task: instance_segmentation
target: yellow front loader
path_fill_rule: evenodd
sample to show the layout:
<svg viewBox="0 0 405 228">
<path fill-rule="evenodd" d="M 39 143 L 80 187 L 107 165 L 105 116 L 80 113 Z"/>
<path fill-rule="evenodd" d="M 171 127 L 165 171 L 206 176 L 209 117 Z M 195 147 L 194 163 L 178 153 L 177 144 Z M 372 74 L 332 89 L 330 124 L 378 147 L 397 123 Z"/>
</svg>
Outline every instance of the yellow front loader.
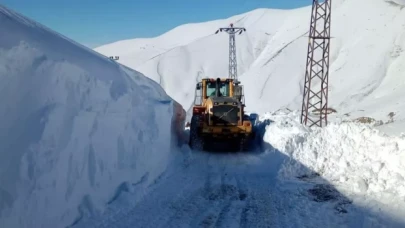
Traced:
<svg viewBox="0 0 405 228">
<path fill-rule="evenodd" d="M 219 79 L 207 78 L 196 84 L 196 94 L 190 126 L 190 131 L 189 144 L 192 149 L 203 150 L 217 149 L 216 145 L 226 150 L 231 150 L 244 151 L 248 149 L 249 143 L 253 136 L 253 130 L 252 123 L 244 112 L 245 104 L 244 105 L 243 87 L 231 79 Z"/>
</svg>

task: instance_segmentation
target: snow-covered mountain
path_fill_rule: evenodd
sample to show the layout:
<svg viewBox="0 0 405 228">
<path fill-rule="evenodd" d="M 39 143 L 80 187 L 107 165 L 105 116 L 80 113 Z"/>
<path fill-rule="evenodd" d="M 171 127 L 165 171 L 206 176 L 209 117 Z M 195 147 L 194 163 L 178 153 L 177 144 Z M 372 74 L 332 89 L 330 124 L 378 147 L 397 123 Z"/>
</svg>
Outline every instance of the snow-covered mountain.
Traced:
<svg viewBox="0 0 405 228">
<path fill-rule="evenodd" d="M 230 23 L 247 28 L 246 33 L 236 36 L 238 67 L 239 76 L 245 87 L 247 109 L 258 113 L 277 110 L 282 107 L 298 110 L 301 106 L 310 15 L 310 6 L 302 8 L 289 10 L 259 9 L 222 20 L 182 25 L 160 36 L 149 39 L 137 39 L 121 41 L 99 47 L 94 50 L 108 56 L 120 56 L 119 62 L 131 68 L 138 70 L 162 85 L 169 95 L 178 101 L 187 109 L 193 104 L 195 84 L 200 77 L 228 77 L 228 35 L 224 33 L 213 34 L 220 27 L 227 27 Z M 337 110 L 337 114 L 346 118 L 352 119 L 362 116 L 368 116 L 385 122 L 389 119 L 388 114 L 393 111 L 395 121 L 404 120 L 405 102 L 400 99 L 405 93 L 405 13 L 403 0 L 333 0 L 332 28 L 329 106 Z"/>
<path fill-rule="evenodd" d="M 172 158 L 171 154 L 172 134 L 172 116 L 182 114 L 182 110 L 164 91 L 157 83 L 137 72 L 126 68 L 109 59 L 70 40 L 15 12 L 0 5 L 0 26 L 2 33 L 0 37 L 0 196 L 0 227 L 65 227 L 86 214 L 95 212 L 102 208 L 122 191 L 130 191 L 133 183 L 141 181 L 148 185 L 164 171 Z"/>
</svg>

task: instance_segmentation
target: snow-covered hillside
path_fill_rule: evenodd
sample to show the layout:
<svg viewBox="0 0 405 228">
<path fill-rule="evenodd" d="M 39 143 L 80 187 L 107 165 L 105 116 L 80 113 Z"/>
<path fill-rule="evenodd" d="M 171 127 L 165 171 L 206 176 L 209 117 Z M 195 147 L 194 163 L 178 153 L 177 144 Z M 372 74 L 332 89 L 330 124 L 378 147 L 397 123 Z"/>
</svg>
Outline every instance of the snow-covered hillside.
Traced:
<svg viewBox="0 0 405 228">
<path fill-rule="evenodd" d="M 247 109 L 258 113 L 277 110 L 282 106 L 297 110 L 301 108 L 301 98 L 307 48 L 310 13 L 310 6 L 302 8 L 291 10 L 259 9 L 222 20 L 201 23 L 182 25 L 158 37 L 149 39 L 137 39 L 121 41 L 96 48 L 95 50 L 107 56 L 114 55 L 120 56 L 120 63 L 144 73 L 162 85 L 169 94 L 187 109 L 193 102 L 195 84 L 198 77 L 228 77 L 228 37 L 226 33 L 213 34 L 220 27 L 227 27 L 230 23 L 246 27 L 247 32 L 237 36 L 238 73 L 245 86 Z M 405 53 L 405 13 L 403 0 L 333 0 L 332 29 L 330 82 L 330 106 L 337 110 L 337 114 L 345 118 L 352 119 L 362 116 L 368 116 L 385 122 L 390 119 L 389 113 L 394 112 L 396 122 L 404 120 L 405 102 L 397 98 L 405 96 Z"/>
<path fill-rule="evenodd" d="M 0 5 L 0 26 L 2 33 L 0 37 L 0 207 L 0 227 L 66 227 L 87 213 L 94 213 L 103 208 L 121 192 L 130 190 L 134 184 L 141 180 L 146 186 L 157 178 L 166 168 L 172 157 L 171 151 L 173 126 L 172 118 L 182 114 L 182 110 L 164 91 L 157 83 L 137 72 L 130 70 L 103 56 L 55 33 L 35 22 Z"/>
</svg>

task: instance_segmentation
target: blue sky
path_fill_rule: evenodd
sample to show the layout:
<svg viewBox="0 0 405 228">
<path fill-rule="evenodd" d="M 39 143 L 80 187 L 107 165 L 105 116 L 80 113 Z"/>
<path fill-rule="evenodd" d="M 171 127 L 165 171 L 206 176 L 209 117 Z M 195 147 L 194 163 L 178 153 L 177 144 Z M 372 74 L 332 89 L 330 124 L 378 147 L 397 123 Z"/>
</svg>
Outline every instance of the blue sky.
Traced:
<svg viewBox="0 0 405 228">
<path fill-rule="evenodd" d="M 90 47 L 94 47 L 119 40 L 126 39 L 153 37 L 161 34 L 181 24 L 206 21 L 225 18 L 252 10 L 258 8 L 273 8 L 286 9 L 299 7 L 312 4 L 312 0 L 195 0 L 2 0 L 1 4 L 27 16 L 68 37 Z"/>
</svg>

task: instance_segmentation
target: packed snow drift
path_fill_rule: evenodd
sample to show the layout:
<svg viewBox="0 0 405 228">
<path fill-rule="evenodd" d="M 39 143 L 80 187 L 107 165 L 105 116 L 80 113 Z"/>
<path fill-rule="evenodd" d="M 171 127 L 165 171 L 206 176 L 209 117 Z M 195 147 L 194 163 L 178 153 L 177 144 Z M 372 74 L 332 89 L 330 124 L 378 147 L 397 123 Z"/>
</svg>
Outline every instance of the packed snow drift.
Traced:
<svg viewBox="0 0 405 228">
<path fill-rule="evenodd" d="M 171 149 L 172 143 L 176 143 L 173 133 L 181 122 L 182 108 L 171 99 L 157 83 L 139 73 L 121 66 L 108 58 L 73 42 L 29 19 L 0 5 L 0 26 L 3 32 L 0 38 L 0 189 L 0 227 L 66 227 L 88 213 L 92 214 L 102 209 L 122 191 L 141 180 L 146 183 L 151 183 L 164 171 L 172 158 Z"/>
<path fill-rule="evenodd" d="M 389 136 L 368 125 L 350 122 L 342 123 L 332 123 L 324 128 L 316 128 L 312 129 L 302 126 L 299 122 L 299 116 L 297 112 L 280 111 L 275 113 L 269 113 L 261 117 L 262 122 L 268 121 L 263 138 L 267 151 L 271 153 L 281 153 L 290 158 L 285 160 L 278 171 L 278 177 L 282 180 L 292 180 L 298 177 L 313 178 L 319 176 L 328 181 L 355 203 L 375 211 L 376 215 L 382 214 L 393 216 L 395 221 L 401 221 L 405 226 L 405 220 L 402 216 L 405 212 L 405 172 L 405 134 L 398 137 Z"/>
<path fill-rule="evenodd" d="M 310 6 L 291 10 L 259 9 L 225 19 L 179 26 L 158 37 L 147 39 L 137 39 L 120 41 L 94 49 L 102 54 L 120 56 L 119 62 L 134 69 L 138 70 L 162 85 L 165 90 L 187 110 L 193 104 L 195 84 L 198 78 L 205 77 L 228 77 L 228 36 L 225 32 L 216 34 L 217 28 L 229 26 L 233 22 L 235 26 L 247 28 L 246 32 L 236 36 L 238 71 L 241 80 L 244 85 L 248 111 L 260 113 L 277 110 L 282 106 L 296 111 L 301 107 L 311 10 Z M 346 119 L 355 119 L 359 117 L 370 117 L 385 123 L 391 120 L 389 113 L 395 114 L 393 120 L 397 123 L 404 120 L 404 114 L 405 102 L 397 98 L 405 96 L 403 79 L 405 75 L 405 14 L 403 8 L 405 4 L 403 0 L 334 0 L 332 4 L 331 47 L 330 59 L 329 106 L 337 111 L 336 115 Z"/>
</svg>

